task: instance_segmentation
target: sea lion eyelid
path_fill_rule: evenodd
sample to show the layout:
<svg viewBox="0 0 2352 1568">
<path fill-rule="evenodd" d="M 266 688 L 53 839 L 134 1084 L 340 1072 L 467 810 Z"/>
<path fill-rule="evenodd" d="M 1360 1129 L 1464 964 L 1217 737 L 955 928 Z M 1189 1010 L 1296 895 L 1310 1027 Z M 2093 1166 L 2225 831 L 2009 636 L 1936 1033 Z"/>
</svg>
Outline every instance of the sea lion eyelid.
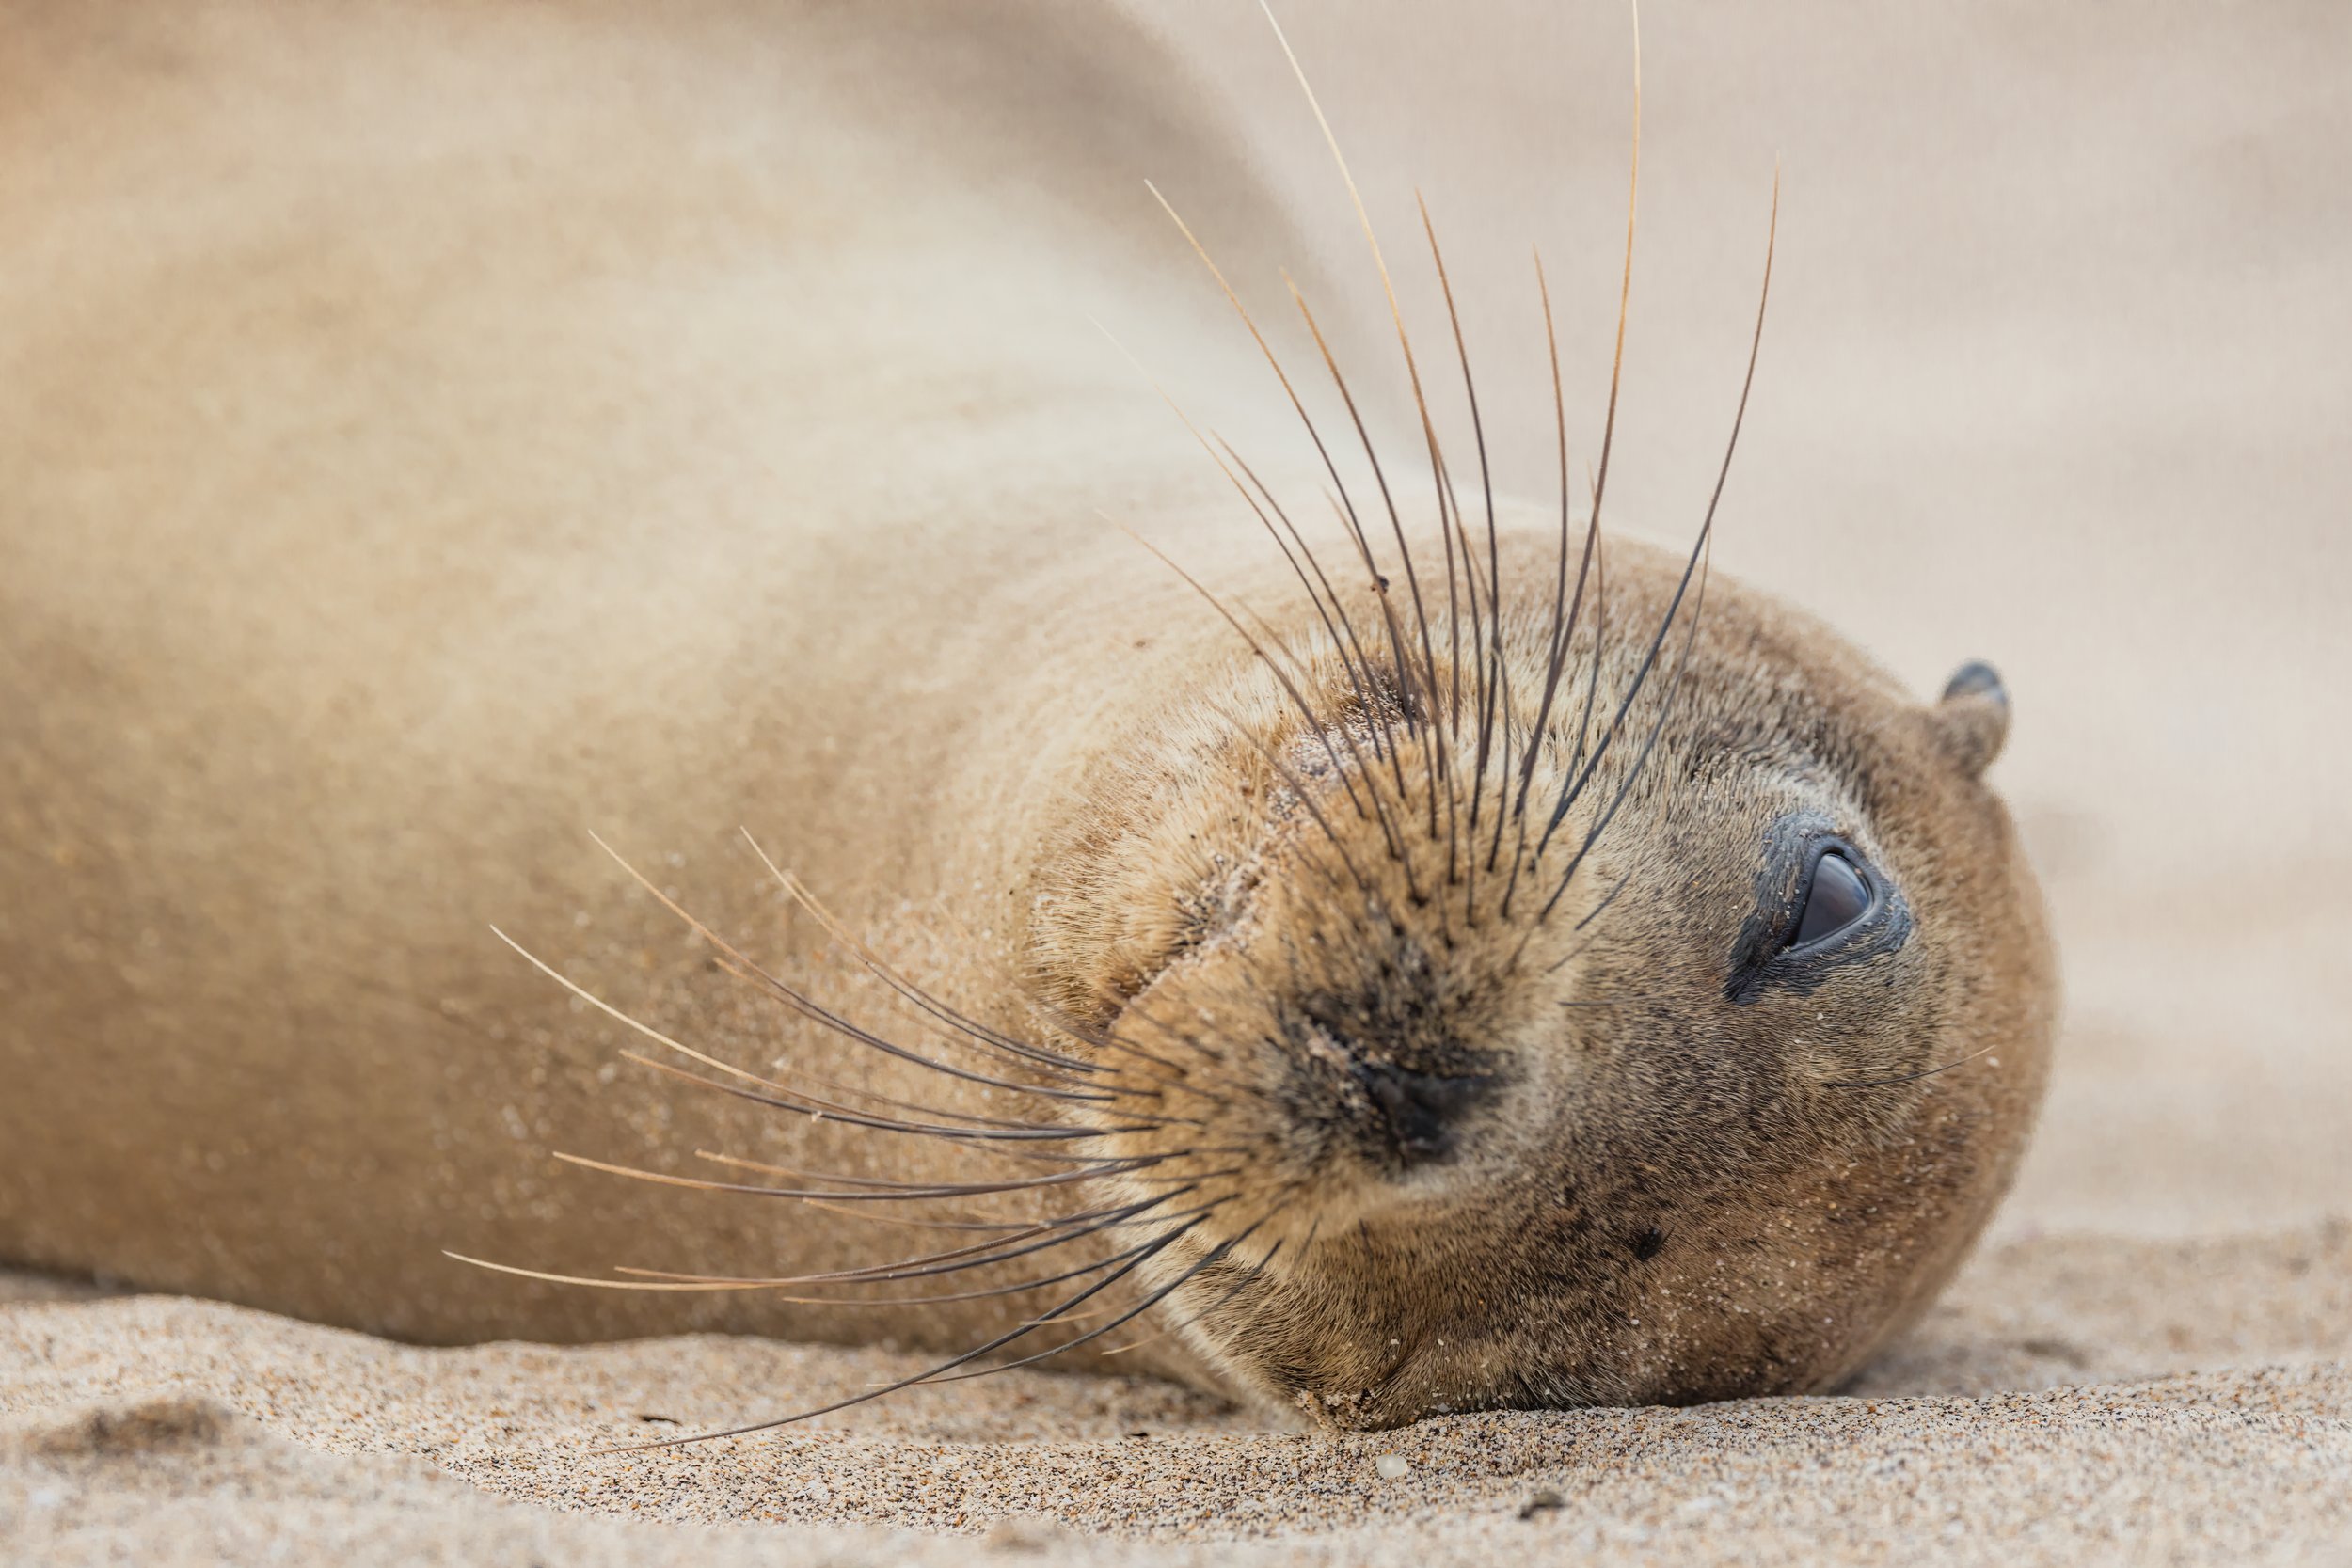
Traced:
<svg viewBox="0 0 2352 1568">
<path fill-rule="evenodd" d="M 1788 911 L 1781 951 L 1802 957 L 1832 949 L 1866 927 L 1889 906 L 1884 880 L 1866 856 L 1843 838 L 1826 837 L 1816 844 Z"/>
</svg>

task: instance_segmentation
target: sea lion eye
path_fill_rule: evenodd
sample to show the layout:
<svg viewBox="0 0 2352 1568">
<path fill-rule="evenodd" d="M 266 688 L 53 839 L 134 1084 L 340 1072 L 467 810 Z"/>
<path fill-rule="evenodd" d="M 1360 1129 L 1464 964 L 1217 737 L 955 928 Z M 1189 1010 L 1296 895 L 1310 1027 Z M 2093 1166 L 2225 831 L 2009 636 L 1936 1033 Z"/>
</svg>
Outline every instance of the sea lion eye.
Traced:
<svg viewBox="0 0 2352 1568">
<path fill-rule="evenodd" d="M 1735 1006 L 1754 1005 L 1774 989 L 1807 995 L 1847 966 L 1883 959 L 1905 947 L 1913 923 L 1901 889 L 1819 811 L 1795 810 L 1768 828 L 1756 881 L 1756 902 L 1732 941 L 1723 993 Z"/>
<path fill-rule="evenodd" d="M 1871 887 L 1864 873 L 1843 851 L 1833 849 L 1822 852 L 1816 862 L 1787 944 L 1791 947 L 1806 947 L 1831 937 L 1863 918 L 1874 902 Z"/>
</svg>

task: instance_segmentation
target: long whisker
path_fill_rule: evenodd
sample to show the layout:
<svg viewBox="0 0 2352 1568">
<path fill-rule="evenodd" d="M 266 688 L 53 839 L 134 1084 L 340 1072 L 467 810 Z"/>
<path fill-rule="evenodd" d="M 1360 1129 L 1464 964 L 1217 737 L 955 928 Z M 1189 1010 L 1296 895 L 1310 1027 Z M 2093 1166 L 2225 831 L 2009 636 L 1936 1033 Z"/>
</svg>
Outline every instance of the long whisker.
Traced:
<svg viewBox="0 0 2352 1568">
<path fill-rule="evenodd" d="M 808 1019 L 847 1038 L 886 1054 L 951 1077 L 996 1088 L 1057 1100 L 1096 1101 L 1099 1095 L 1022 1082 L 964 1069 L 898 1045 L 828 1010 L 803 992 L 765 970 L 672 899 L 608 845 L 590 835 L 641 887 L 710 945 L 747 973 L 744 977 L 753 980 Z"/>
<path fill-rule="evenodd" d="M 1265 648 L 1215 594 L 1162 551 L 1131 529 L 1125 531 L 1216 609 L 1277 679 L 1326 752 L 1334 770 L 1344 775 L 1344 768 L 1330 739 L 1327 727 L 1290 677 Z M 1392 859 L 1404 868 L 1409 884 L 1412 871 L 1406 847 L 1380 804 L 1376 787 L 1368 791 L 1375 814 Z M 1352 740 L 1342 727 L 1342 737 L 1352 746 Z"/>
<path fill-rule="evenodd" d="M 1566 602 L 1566 568 L 1571 527 L 1568 458 L 1564 393 L 1553 315 L 1539 252 L 1534 259 L 1554 392 L 1560 493 L 1560 512 L 1555 591 L 1543 690 L 1523 761 L 1518 797 L 1511 812 L 1518 832 L 1514 860 L 1500 909 L 1506 918 L 1526 857 L 1526 801 L 1536 764 L 1542 752 L 1541 738 L 1549 734 L 1552 705 L 1580 619 L 1598 533 L 1597 511 L 1587 530 L 1572 603 Z"/>
<path fill-rule="evenodd" d="M 1732 464 L 1752 391 L 1763 328 L 1768 311 L 1772 261 L 1776 244 L 1777 209 L 1780 179 L 1775 166 L 1765 261 L 1750 352 L 1725 451 L 1696 542 L 1657 635 L 1617 714 L 1582 772 L 1565 784 L 1536 851 L 1538 858 L 1602 757 L 1645 680 L 1693 578 L 1711 549 L 1712 531 Z M 1545 910 L 1547 915 L 1587 851 L 1615 808 L 1614 804 L 1581 847 Z M 1637 776 L 1659 732 L 1655 729 L 1625 787 L 1630 787 L 1631 776 Z M 1682 661 L 1686 666 L 1697 622 L 1694 616 L 1690 635 L 1686 637 Z M 1676 689 L 1680 688 L 1681 669 L 1677 669 Z M 1622 787 L 1617 800 L 1625 798 Z"/>
<path fill-rule="evenodd" d="M 1638 214 L 1642 115 L 1641 49 L 1638 6 L 1633 13 L 1631 126 L 1626 240 L 1609 390 L 1587 540 L 1588 551 L 1600 526 L 1606 483 L 1613 452 L 1613 435 L 1619 404 Z M 1542 734 L 1541 724 L 1529 737 L 1529 752 L 1523 762 L 1523 778 L 1517 813 L 1523 818 L 1527 791 Z M 1557 647 L 1560 626 L 1555 612 L 1553 646 Z"/>
<path fill-rule="evenodd" d="M 1334 642 L 1340 646 L 1343 662 L 1361 702 L 1369 705 L 1371 698 L 1349 657 L 1333 612 L 1334 609 L 1343 622 L 1346 614 L 1312 552 L 1268 491 L 1263 506 L 1235 470 L 1236 466 L 1247 468 L 1220 436 L 1213 443 L 1210 435 L 1204 434 L 1174 398 L 1099 322 L 1097 325 L 1141 373 L 1248 505 L 1291 568 Z M 1315 578 L 1322 582 L 1320 591 L 1301 562 L 1301 557 L 1314 567 Z M 1279 529 L 1267 510 L 1268 504 L 1282 520 L 1282 529 Z M 1284 529 L 1291 534 L 1290 542 L 1283 539 Z M 1325 594 L 1330 594 L 1331 605 L 1327 607 Z M 1356 807 L 1360 816 L 1363 810 L 1359 801 Z M 1294 554 L 1293 541 L 1298 549 Z"/>
<path fill-rule="evenodd" d="M 1317 679 L 1308 656 L 1291 648 L 1279 632 L 1248 604 L 1236 601 L 1241 610 L 1256 626 L 1263 648 L 1279 654 L 1302 681 L 1313 685 Z M 1343 723 L 1336 725 L 1343 742 L 1366 772 L 1366 787 L 1376 806 L 1378 802 L 1377 783 L 1371 775 L 1356 744 L 1352 726 Z M 1353 782 L 1343 773 L 1340 781 L 1353 802 L 1357 800 Z M 1221 709 L 1216 709 L 1220 717 L 1236 725 L 1239 721 Z M 1368 895 L 1373 889 L 1359 878 L 1359 884 Z M 1330 749 L 1327 738 L 1323 743 L 1327 756 Z M 1357 802 L 1359 816 L 1364 816 L 1360 802 Z M 1336 835 L 1332 835 L 1335 847 L 1338 843 Z"/>
<path fill-rule="evenodd" d="M 1100 1180 L 1106 1176 L 1128 1175 L 1175 1157 L 1168 1155 L 1141 1155 L 1119 1164 L 997 1182 L 907 1184 L 870 1183 L 883 1190 L 794 1189 L 714 1181 L 627 1166 L 557 1151 L 554 1158 L 581 1167 L 657 1184 L 699 1191 L 783 1198 L 822 1198 L 837 1202 L 898 1202 L 968 1196 L 1036 1189 Z M 860 1180 L 847 1177 L 826 1177 L 843 1182 Z"/>
<path fill-rule="evenodd" d="M 1711 538 L 1700 564 L 1696 599 L 1676 667 L 1658 718 L 1634 762 L 1610 802 L 1570 861 L 1559 883 L 1539 912 L 1536 924 L 1546 922 L 1582 862 L 1610 825 L 1637 782 L 1642 778 L 1681 691 L 1702 618 L 1711 556 Z M 1538 858 L 1550 836 L 1549 828 L 1537 849 Z M 1676 611 L 1669 610 L 1668 622 Z M 1648 672 L 1646 659 L 1643 674 Z"/>
<path fill-rule="evenodd" d="M 1331 452 L 1293 383 L 1250 313 L 1198 237 L 1156 186 L 1146 181 L 1147 188 L 1176 226 L 1248 329 L 1300 420 L 1336 491 L 1343 527 L 1356 546 L 1372 583 L 1385 608 L 1386 581 L 1379 572 L 1365 531 Z M 1386 710 L 1375 710 L 1375 718 L 1384 726 L 1383 741 L 1392 755 L 1394 749 L 1394 733 L 1386 731 Z"/>
<path fill-rule="evenodd" d="M 1282 277 L 1327 368 L 1371 468 L 1406 572 L 1408 589 L 1420 623 L 1424 657 L 1420 668 L 1414 667 L 1383 587 L 1380 600 L 1388 625 L 1398 674 L 1408 702 L 1406 712 L 1408 733 L 1412 732 L 1416 707 L 1425 706 L 1435 727 L 1438 704 L 1434 654 L 1428 641 L 1426 619 L 1399 515 L 1384 468 L 1355 398 L 1318 322 L 1297 285 L 1286 272 Z M 1410 692 L 1418 685 L 1426 693 L 1426 705 L 1411 703 Z M 1433 787 L 1430 809 L 1433 833 L 1435 830 L 1435 796 Z"/>
<path fill-rule="evenodd" d="M 1377 887 L 1360 871 L 1308 787 L 1254 732 L 1220 708 L 1213 710 L 1225 720 L 1233 733 L 1254 747 L 1297 798 L 1343 863 L 1357 887 L 1375 909 L 1381 901 Z"/>
<path fill-rule="evenodd" d="M 861 965 L 917 1008 L 953 1029 L 1022 1058 L 1071 1074 L 1104 1072 L 1102 1065 L 1036 1047 L 971 1019 L 904 978 L 823 905 L 796 875 L 780 868 L 747 829 L 738 829 L 755 857 L 793 899 L 815 918 L 832 938 L 850 949 Z M 1126 1091 L 1112 1085 L 1097 1096 L 1069 1090 L 1063 1097 L 1075 1100 L 1109 1098 Z"/>
<path fill-rule="evenodd" d="M 1613 447 L 1613 434 L 1619 402 L 1638 212 L 1642 119 L 1641 45 L 1638 4 L 1632 15 L 1632 117 L 1625 253 L 1613 348 L 1611 377 L 1597 473 L 1594 485 L 1592 527 L 1598 529 Z"/>
<path fill-rule="evenodd" d="M 1577 739 L 1567 771 L 1572 775 L 1585 759 L 1590 739 L 1592 721 L 1597 704 L 1597 690 L 1604 651 L 1608 645 L 1608 602 L 1606 566 L 1606 546 L 1597 510 L 1594 511 L 1587 530 L 1594 552 L 1595 580 L 1595 630 L 1594 652 L 1587 679 L 1587 689 L 1579 721 Z"/>
<path fill-rule="evenodd" d="M 1014 1232 L 1028 1229 L 1029 1222 L 1018 1219 L 990 1221 L 972 1218 L 936 1218 L 892 1214 L 869 1209 L 860 1210 L 840 1207 L 819 1199 L 803 1199 L 803 1203 L 807 1207 L 855 1219 L 866 1224 L 911 1228 L 963 1232 Z"/>
<path fill-rule="evenodd" d="M 574 996 L 633 1031 L 676 1053 L 757 1088 L 748 1090 L 708 1080 L 640 1056 L 630 1058 L 712 1087 L 782 1108 L 818 1116 L 831 1115 L 836 1120 L 881 1127 L 892 1125 L 889 1118 L 869 1117 L 847 1106 L 824 1100 L 721 1060 L 688 1046 L 617 1009 L 557 972 L 498 927 L 492 926 L 491 932 L 531 964 Z M 939 1132 L 977 1132 L 978 1129 L 940 1128 Z M 1024 1124 L 1041 1130 L 1048 1124 Z M 780 1095 L 793 1095 L 793 1101 L 781 1100 Z M 910 1130 L 902 1123 L 896 1130 Z"/>
<path fill-rule="evenodd" d="M 1057 1027 L 1101 1051 L 1120 1053 L 1167 1068 L 1171 1075 L 1164 1080 L 1152 1075 L 1171 1092 L 1184 1092 L 1215 1106 L 1230 1103 L 1214 1090 L 1218 1085 L 1246 1097 L 1262 1097 L 1261 1089 L 1218 1071 L 1224 1057 L 1189 1037 L 1180 1037 L 1177 1041 L 1207 1067 L 1193 1062 L 1179 1067 L 1172 1059 L 1146 1050 L 1129 1035 L 1071 1016 L 1043 997 L 1033 997 L 1029 1005 Z M 1109 1013 L 1146 1017 L 1134 998 L 1099 984 L 1095 988 L 1096 998 Z"/>
<path fill-rule="evenodd" d="M 1111 1332 L 1143 1313 L 1217 1261 L 1267 1223 L 1262 1219 L 1219 1244 L 1177 1277 L 1154 1291 L 1134 1307 L 1095 1329 L 1041 1352 L 974 1372 L 965 1372 L 951 1376 L 934 1375 L 924 1380 L 929 1383 L 944 1383 L 1008 1371 L 1041 1362 L 1066 1353 Z M 1048 1319 L 1040 1319 L 1025 1326 L 1044 1326 Z"/>
<path fill-rule="evenodd" d="M 1020 1125 L 1008 1128 L 970 1128 L 951 1124 L 919 1123 L 863 1115 L 848 1107 L 805 1097 L 807 1102 L 703 1076 L 638 1053 L 625 1053 L 623 1057 L 650 1069 L 762 1106 L 807 1116 L 814 1120 L 931 1138 L 945 1142 L 982 1147 L 1002 1143 L 1075 1142 L 1155 1130 L 1157 1124 L 1073 1127 L 1055 1124 Z M 1104 1163 L 1098 1157 L 1048 1154 L 1015 1154 L 1004 1149 L 991 1149 L 1002 1157 L 1049 1160 L 1055 1163 Z"/>
<path fill-rule="evenodd" d="M 1110 1212 L 1098 1213 L 1083 1225 L 1062 1223 L 1036 1227 L 1026 1235 L 954 1249 L 890 1264 L 809 1275 L 771 1278 L 737 1278 L 625 1268 L 615 1272 L 660 1280 L 682 1281 L 750 1288 L 788 1287 L 828 1284 L 882 1283 L 918 1277 L 933 1277 L 988 1266 L 1040 1253 L 1136 1220 L 1152 1209 L 1198 1189 L 1187 1186 Z M 1150 1223 L 1161 1223 L 1212 1211 L 1232 1199 L 1232 1194 L 1173 1213 L 1152 1215 Z M 1042 1239 L 1036 1239 L 1035 1232 L 1046 1232 Z"/>
<path fill-rule="evenodd" d="M 1185 1187 L 1114 1210 L 1030 1227 L 1018 1238 L 1002 1239 L 886 1265 L 795 1276 L 755 1278 L 718 1276 L 620 1267 L 615 1272 L 641 1277 L 619 1279 L 567 1275 L 492 1262 L 448 1251 L 445 1256 L 492 1272 L 567 1285 L 608 1290 L 662 1292 L 720 1292 L 772 1290 L 824 1284 L 879 1283 L 962 1272 L 1038 1253 L 1121 1224 L 1196 1189 Z M 1009 1293 L 1056 1283 L 1116 1262 L 1118 1256 L 1057 1275 L 950 1296 L 907 1298 L 775 1297 L 805 1305 L 915 1305 Z M 1209 1212 L 1232 1199 L 1229 1196 L 1154 1217 L 1155 1224 Z M 1015 1248 L 1009 1243 L 1049 1231 L 1048 1239 Z"/>
<path fill-rule="evenodd" d="M 1242 1276 L 1232 1288 L 1182 1321 L 1171 1323 L 1141 1338 L 1100 1353 L 1105 1357 L 1130 1353 L 1194 1326 L 1228 1304 L 1244 1290 L 1257 1281 L 1282 1249 L 1285 1239 L 1278 1238 L 1257 1262 L 1244 1271 Z"/>
<path fill-rule="evenodd" d="M 775 1284 L 780 1287 L 819 1283 L 903 1267 L 915 1267 L 999 1246 L 1012 1246 L 1037 1237 L 1072 1237 L 1131 1223 L 1158 1205 L 1193 1194 L 1199 1188 L 1186 1184 L 1133 1204 L 1120 1204 L 1113 1209 L 1089 1209 L 1062 1218 L 989 1227 L 1012 1232 L 961 1248 L 949 1248 L 892 1265 L 870 1265 L 867 1270 L 852 1270 L 845 1275 L 811 1275 L 794 1279 L 751 1279 L 724 1275 L 681 1275 L 674 1270 L 637 1270 L 633 1267 L 616 1267 L 616 1275 L 634 1275 L 642 1279 L 716 1279 L 733 1284 Z M 922 1225 L 922 1220 L 909 1220 L 881 1213 L 860 1213 L 855 1217 L 878 1225 Z M 1155 1220 L 1166 1220 L 1172 1215 L 1155 1215 Z"/>
<path fill-rule="evenodd" d="M 1349 652 L 1351 643 L 1361 653 L 1344 607 L 1313 552 L 1272 494 L 1223 439 L 1203 434 L 1171 395 L 1114 336 L 1111 341 L 1148 381 L 1243 499 L 1283 556 L 1340 652 L 1342 662 L 1359 702 L 1369 710 L 1373 698 Z M 1236 468 L 1249 475 L 1250 484 L 1245 484 Z M 1376 756 L 1381 746 L 1376 734 L 1373 739 Z M 1359 816 L 1365 812 L 1359 800 L 1354 803 Z M 1250 487 L 1253 483 L 1263 496 L 1263 504 Z M 1347 626 L 1346 639 L 1342 638 L 1341 626 Z M 1352 800 L 1355 792 L 1351 782 L 1347 788 Z"/>
<path fill-rule="evenodd" d="M 1266 484 L 1222 436 L 1216 442 L 1271 511 L 1311 570 L 1339 623 L 1340 632 L 1333 633 L 1336 641 L 1343 631 L 1343 658 L 1357 701 L 1369 717 L 1374 713 L 1375 699 L 1369 688 L 1370 658 L 1344 603 L 1310 544 Z M 1386 733 L 1385 722 L 1368 731 L 1376 759 L 1383 754 L 1383 736 Z"/>
<path fill-rule="evenodd" d="M 1489 455 L 1466 342 L 1449 277 L 1426 203 L 1417 190 L 1416 199 L 1445 302 L 1459 361 L 1478 460 L 1485 515 L 1489 576 L 1487 595 L 1493 628 L 1491 648 L 1480 648 L 1479 681 L 1476 692 L 1479 708 L 1472 795 L 1468 816 L 1469 832 L 1475 840 L 1491 748 L 1496 690 L 1495 669 L 1502 659 L 1502 593 L 1497 523 Z M 1480 644 L 1475 569 L 1470 570 L 1474 645 Z M 1466 907 L 1475 911 L 1474 886 L 1465 896 Z M 1465 537 L 1465 557 L 1470 554 Z"/>
<path fill-rule="evenodd" d="M 1319 127 L 1353 204 L 1382 284 L 1407 370 L 1412 392 L 1420 414 L 1431 461 L 1433 481 L 1440 465 L 1439 448 L 1393 283 L 1367 210 L 1334 133 L 1307 75 L 1270 6 L 1261 0 L 1261 8 L 1274 33 Z M 1433 709 L 1437 706 L 1436 672 L 1426 612 L 1412 557 L 1384 480 L 1381 484 L 1419 625 Z M 1352 398 L 1349 402 L 1351 417 L 1355 410 Z M 1433 814 L 1432 832 L 1437 831 Z"/>
<path fill-rule="evenodd" d="M 1204 1221 L 1198 1217 L 1171 1234 L 1146 1244 L 1110 1275 L 1071 1296 L 1058 1307 L 1038 1319 L 1029 1321 L 933 1369 L 822 1406 L 784 1417 L 717 1432 L 644 1444 L 628 1445 L 596 1450 L 600 1455 L 646 1451 L 767 1431 L 864 1403 L 967 1365 L 1015 1341 L 1065 1312 L 1076 1308 L 1126 1275 Z"/>
</svg>

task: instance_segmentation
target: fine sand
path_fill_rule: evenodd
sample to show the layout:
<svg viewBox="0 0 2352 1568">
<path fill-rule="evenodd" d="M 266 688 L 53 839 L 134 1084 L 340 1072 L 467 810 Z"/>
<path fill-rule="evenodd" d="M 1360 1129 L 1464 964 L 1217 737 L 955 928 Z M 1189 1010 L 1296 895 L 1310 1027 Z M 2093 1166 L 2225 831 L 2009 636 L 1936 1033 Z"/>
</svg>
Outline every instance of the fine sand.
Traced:
<svg viewBox="0 0 2352 1568">
<path fill-rule="evenodd" d="M 1870 34 L 1858 11 L 1812 5 L 1647 17 L 1649 230 L 1629 384 L 1628 510 L 1672 532 L 1705 478 L 1738 355 L 1771 150 L 1788 154 L 1781 293 L 1718 562 L 1820 609 L 1925 689 L 1966 656 L 2000 661 L 2019 712 L 1998 775 L 2044 871 L 2066 964 L 2070 1016 L 2047 1113 L 2015 1195 L 1947 1300 L 1853 1386 L 1826 1397 L 1666 1409 L 1472 1415 L 1346 1439 L 1279 1430 L 1168 1386 L 1025 1372 L 920 1390 L 763 1437 L 621 1457 L 594 1450 L 821 1402 L 916 1369 L 899 1355 L 696 1337 L 596 1347 L 410 1348 L 207 1303 L 0 1278 L 0 1560 L 693 1563 L 1163 1562 L 2352 1562 L 2352 1041 L 2340 978 L 2352 941 L 2352 841 L 2342 812 L 2351 386 L 2352 24 L 2339 7 L 1960 8 Z M 1621 139 L 1623 31 L 1611 8 L 1506 8 L 1438 36 L 1302 2 L 1284 8 L 1386 223 L 1414 179 L 1438 195 L 1469 274 L 1515 264 L 1535 227 L 1586 298 L 1611 299 L 1609 225 Z M 1160 23 L 1257 133 L 1267 177 L 1342 242 L 1349 224 L 1248 15 Z M 1496 418 L 1540 458 L 1548 413 L 1533 365 L 1497 371 Z M 1534 156 L 1495 160 L 1497 139 L 1524 133 L 1562 149 L 1563 180 L 1534 218 Z"/>
<path fill-rule="evenodd" d="M 2020 1239 L 1987 1253 L 1925 1326 L 1843 1396 L 1666 1409 L 1492 1414 L 1437 1419 L 1396 1433 L 1340 1438 L 1271 1432 L 1164 1384 L 1022 1372 L 908 1395 L 770 1437 L 636 1455 L 594 1456 L 718 1415 L 824 1400 L 916 1369 L 906 1357 L 707 1337 L 572 1350 L 512 1344 L 425 1351 L 184 1299 L 31 1300 L 0 1313 L 0 1511 L 26 1562 L 76 1560 L 439 1561 L 952 1562 L 984 1546 L 1041 1560 L 1476 1562 L 1520 1551 L 1561 1561 L 1877 1562 L 1925 1552 L 1953 1561 L 2347 1561 L 2352 1546 L 2352 1227 L 2335 1224 L 2216 1242 Z"/>
</svg>

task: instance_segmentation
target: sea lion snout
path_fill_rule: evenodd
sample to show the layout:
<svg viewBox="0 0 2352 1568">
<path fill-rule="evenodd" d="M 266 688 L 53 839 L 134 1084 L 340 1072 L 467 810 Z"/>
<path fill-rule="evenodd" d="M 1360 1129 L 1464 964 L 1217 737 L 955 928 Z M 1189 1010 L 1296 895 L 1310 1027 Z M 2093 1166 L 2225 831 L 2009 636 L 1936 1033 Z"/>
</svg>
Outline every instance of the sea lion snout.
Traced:
<svg viewBox="0 0 2352 1568">
<path fill-rule="evenodd" d="M 1356 1064 L 1352 1074 L 1375 1112 L 1376 1128 L 1396 1158 L 1407 1166 L 1446 1160 L 1456 1151 L 1460 1124 L 1468 1111 L 1486 1097 L 1494 1080 L 1484 1074 L 1442 1075 L 1418 1072 L 1387 1062 L 1364 1061 Z"/>
</svg>

